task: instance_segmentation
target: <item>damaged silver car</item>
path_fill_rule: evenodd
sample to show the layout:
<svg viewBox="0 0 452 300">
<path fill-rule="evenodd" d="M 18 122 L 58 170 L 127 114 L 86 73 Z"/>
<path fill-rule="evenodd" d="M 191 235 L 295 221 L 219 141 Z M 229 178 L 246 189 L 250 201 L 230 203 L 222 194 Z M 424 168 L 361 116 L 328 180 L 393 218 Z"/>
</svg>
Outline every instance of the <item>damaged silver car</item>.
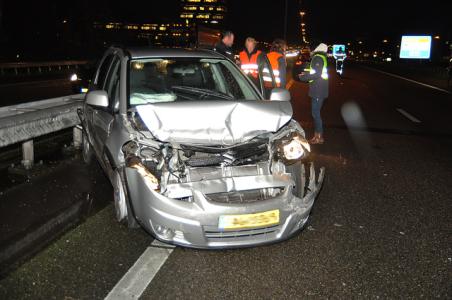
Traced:
<svg viewBox="0 0 452 300">
<path fill-rule="evenodd" d="M 323 183 L 324 171 L 322 167 L 317 177 L 312 163 L 306 163 L 310 148 L 302 128 L 293 118 L 289 91 L 275 87 L 269 91 L 268 100 L 263 99 L 267 90 L 260 78 L 261 88 L 244 75 L 236 65 L 221 55 L 208 50 L 158 49 L 132 49 L 110 48 L 104 56 L 98 68 L 84 107 L 79 113 L 84 130 L 83 141 L 83 157 L 88 162 L 95 155 L 114 186 L 114 199 L 118 221 L 126 221 L 130 227 L 141 226 L 161 241 L 188 247 L 203 248 L 221 248 L 254 246 L 286 239 L 301 230 L 307 221 L 315 199 Z M 268 77 L 269 64 L 265 73 L 260 67 L 259 78 Z"/>
</svg>

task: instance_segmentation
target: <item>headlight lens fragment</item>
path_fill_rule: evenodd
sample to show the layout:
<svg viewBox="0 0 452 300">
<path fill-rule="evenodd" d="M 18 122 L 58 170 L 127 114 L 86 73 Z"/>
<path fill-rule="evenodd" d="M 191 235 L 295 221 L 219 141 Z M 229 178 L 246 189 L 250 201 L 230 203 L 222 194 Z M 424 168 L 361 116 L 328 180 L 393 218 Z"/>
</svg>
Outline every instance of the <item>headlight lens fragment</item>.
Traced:
<svg viewBox="0 0 452 300">
<path fill-rule="evenodd" d="M 300 135 L 296 133 L 292 133 L 292 134 L 288 136 L 284 139 L 281 139 L 278 143 L 277 150 L 280 158 L 287 163 L 292 163 L 304 157 L 306 152 L 310 152 L 310 146 L 308 142 Z"/>
</svg>

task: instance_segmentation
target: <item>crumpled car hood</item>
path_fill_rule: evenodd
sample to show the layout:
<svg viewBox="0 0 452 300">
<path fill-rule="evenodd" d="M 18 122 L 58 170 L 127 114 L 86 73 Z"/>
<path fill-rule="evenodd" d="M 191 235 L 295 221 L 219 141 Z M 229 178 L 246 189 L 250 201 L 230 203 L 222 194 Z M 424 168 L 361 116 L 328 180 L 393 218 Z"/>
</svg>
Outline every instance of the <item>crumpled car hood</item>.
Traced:
<svg viewBox="0 0 452 300">
<path fill-rule="evenodd" d="M 270 132 L 275 132 L 291 120 L 293 112 L 291 102 L 268 101 L 188 101 L 186 102 L 177 102 L 141 105 L 136 107 L 138 113 L 146 126 L 155 138 L 163 142 L 186 144 L 213 145 L 231 145 L 248 141 L 259 135 Z"/>
</svg>

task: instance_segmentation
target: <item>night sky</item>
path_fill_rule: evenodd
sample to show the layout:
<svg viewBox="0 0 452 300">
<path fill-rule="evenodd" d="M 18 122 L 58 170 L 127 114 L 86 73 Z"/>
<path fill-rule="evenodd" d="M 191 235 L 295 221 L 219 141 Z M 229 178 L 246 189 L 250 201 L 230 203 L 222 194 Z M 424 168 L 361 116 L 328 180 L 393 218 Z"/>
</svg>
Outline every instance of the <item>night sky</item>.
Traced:
<svg viewBox="0 0 452 300">
<path fill-rule="evenodd" d="M 373 1 L 342 1 L 347 5 L 334 5 L 337 1 L 302 0 L 307 16 L 306 21 L 308 35 L 313 42 L 324 41 L 331 43 L 352 41 L 359 38 L 363 40 L 400 39 L 400 34 L 440 34 L 445 39 L 451 39 L 452 17 L 452 0 L 412 1 L 387 0 Z M 180 10 L 179 0 L 158 1 L 154 0 L 124 1 L 120 2 L 104 0 L 96 1 L 87 0 L 67 1 L 53 0 L 31 1 L 20 0 L 12 1 L 0 0 L 0 8 L 3 16 L 1 21 L 2 29 L 0 42 L 8 44 L 35 43 L 39 47 L 45 36 L 53 33 L 64 19 L 68 20 L 68 28 L 87 28 L 96 20 L 105 21 L 142 22 L 177 21 Z M 239 43 L 247 36 L 253 36 L 260 40 L 270 41 L 277 37 L 283 37 L 284 27 L 284 0 L 229 0 L 229 18 L 224 26 L 236 32 Z M 291 44 L 299 41 L 299 23 L 298 14 L 299 0 L 289 0 L 288 39 Z"/>
</svg>

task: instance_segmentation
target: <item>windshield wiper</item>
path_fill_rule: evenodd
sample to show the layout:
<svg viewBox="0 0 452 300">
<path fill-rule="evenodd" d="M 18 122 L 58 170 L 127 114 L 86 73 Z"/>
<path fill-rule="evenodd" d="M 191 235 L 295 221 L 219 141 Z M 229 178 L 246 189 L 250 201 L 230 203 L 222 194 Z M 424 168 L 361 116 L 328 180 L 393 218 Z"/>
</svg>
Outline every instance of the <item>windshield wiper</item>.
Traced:
<svg viewBox="0 0 452 300">
<path fill-rule="evenodd" d="M 191 93 L 200 94 L 200 99 L 204 99 L 207 96 L 211 96 L 227 100 L 233 100 L 235 99 L 231 96 L 223 93 L 210 90 L 186 86 L 172 86 L 171 89 L 173 90 L 187 92 Z"/>
</svg>

